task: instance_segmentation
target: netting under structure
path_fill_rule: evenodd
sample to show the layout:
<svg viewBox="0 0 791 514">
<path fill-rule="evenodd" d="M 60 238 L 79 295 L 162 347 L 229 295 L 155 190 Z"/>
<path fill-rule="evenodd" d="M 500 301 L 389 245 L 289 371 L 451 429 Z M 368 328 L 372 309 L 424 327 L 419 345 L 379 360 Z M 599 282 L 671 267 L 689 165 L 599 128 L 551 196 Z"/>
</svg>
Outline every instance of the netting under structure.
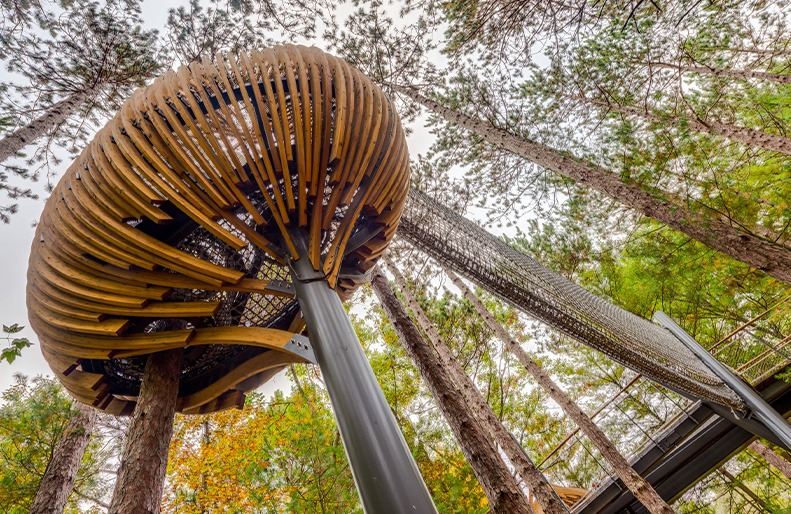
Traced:
<svg viewBox="0 0 791 514">
<path fill-rule="evenodd" d="M 508 245 L 473 222 L 457 214 L 417 189 L 411 188 L 398 232 L 402 237 L 433 258 L 469 279 L 491 294 L 566 335 L 605 354 L 614 360 L 673 390 L 704 400 L 712 401 L 741 411 L 746 409 L 740 398 L 667 330 L 617 306 L 556 273 Z"/>
</svg>

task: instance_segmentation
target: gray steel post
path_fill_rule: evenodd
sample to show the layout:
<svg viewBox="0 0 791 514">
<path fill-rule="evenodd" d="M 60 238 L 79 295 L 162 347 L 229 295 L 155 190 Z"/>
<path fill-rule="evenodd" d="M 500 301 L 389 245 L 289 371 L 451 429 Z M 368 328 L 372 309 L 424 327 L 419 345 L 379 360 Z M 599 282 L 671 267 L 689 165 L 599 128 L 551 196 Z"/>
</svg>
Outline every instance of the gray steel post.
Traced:
<svg viewBox="0 0 791 514">
<path fill-rule="evenodd" d="M 427 488 L 373 372 L 338 296 L 321 274 L 315 271 L 303 250 L 301 259 L 290 263 L 292 277 L 296 293 L 309 333 L 310 340 L 327 387 L 352 472 L 365 512 L 370 514 L 431 513 L 437 512 Z"/>
<path fill-rule="evenodd" d="M 787 449 L 791 452 L 791 425 L 756 392 L 752 387 L 745 383 L 742 379 L 731 372 L 729 368 L 722 363 L 707 351 L 691 336 L 678 325 L 669 316 L 658 310 L 654 315 L 654 319 L 668 330 L 688 348 L 714 373 L 743 400 L 750 410 L 755 419 L 761 422 L 780 440 Z"/>
</svg>

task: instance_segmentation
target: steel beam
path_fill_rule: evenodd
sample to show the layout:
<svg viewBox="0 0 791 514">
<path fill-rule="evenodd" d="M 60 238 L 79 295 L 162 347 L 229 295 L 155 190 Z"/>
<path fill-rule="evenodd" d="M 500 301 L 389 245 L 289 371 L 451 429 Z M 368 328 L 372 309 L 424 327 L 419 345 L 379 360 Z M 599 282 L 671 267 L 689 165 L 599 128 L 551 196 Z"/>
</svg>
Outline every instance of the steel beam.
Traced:
<svg viewBox="0 0 791 514">
<path fill-rule="evenodd" d="M 632 465 L 666 501 L 671 502 L 678 498 L 690 487 L 726 462 L 747 445 L 755 436 L 728 419 L 717 417 L 711 419 L 713 412 L 709 406 L 700 402 L 691 408 L 688 414 L 656 438 L 657 442 L 644 450 Z M 592 493 L 583 504 L 576 505 L 572 512 L 578 514 L 600 514 L 645 513 L 641 506 L 630 491 L 618 481 L 608 481 Z M 777 410 L 786 415 L 791 414 L 791 384 L 784 382 L 774 382 L 760 393 Z M 661 451 L 660 447 L 670 447 L 669 451 Z"/>
<path fill-rule="evenodd" d="M 750 410 L 755 419 L 764 424 L 784 445 L 791 452 L 791 425 L 774 409 L 751 387 L 705 349 L 691 336 L 678 325 L 669 316 L 658 310 L 654 316 L 655 320 L 667 329 L 692 352 L 714 373 L 741 398 Z"/>
<path fill-rule="evenodd" d="M 297 241 L 298 250 L 303 257 L 290 263 L 294 288 L 309 332 L 310 340 L 327 388 L 353 475 L 365 512 L 370 514 L 433 513 L 437 512 L 427 488 L 359 342 L 338 296 L 321 274 L 312 268 L 303 241 Z"/>
</svg>

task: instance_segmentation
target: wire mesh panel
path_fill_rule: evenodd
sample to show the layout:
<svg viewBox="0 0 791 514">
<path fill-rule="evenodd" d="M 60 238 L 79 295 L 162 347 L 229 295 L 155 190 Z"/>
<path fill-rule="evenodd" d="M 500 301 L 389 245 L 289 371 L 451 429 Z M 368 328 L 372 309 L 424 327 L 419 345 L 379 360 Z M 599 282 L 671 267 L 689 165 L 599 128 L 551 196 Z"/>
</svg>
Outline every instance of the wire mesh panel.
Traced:
<svg viewBox="0 0 791 514">
<path fill-rule="evenodd" d="M 516 250 L 475 224 L 413 188 L 409 194 L 399 230 L 400 235 L 429 255 L 477 284 L 490 293 L 576 340 L 600 351 L 617 361 L 672 389 L 741 410 L 744 404 L 731 390 L 669 332 L 651 322 L 620 308 L 577 285 Z"/>
</svg>

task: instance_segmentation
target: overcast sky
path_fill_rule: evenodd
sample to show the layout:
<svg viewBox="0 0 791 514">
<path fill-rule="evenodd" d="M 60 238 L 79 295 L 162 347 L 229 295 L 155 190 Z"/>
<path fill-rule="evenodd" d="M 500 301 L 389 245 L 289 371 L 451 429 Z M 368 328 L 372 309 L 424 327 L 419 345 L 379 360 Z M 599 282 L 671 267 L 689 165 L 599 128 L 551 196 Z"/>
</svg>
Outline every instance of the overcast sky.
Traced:
<svg viewBox="0 0 791 514">
<path fill-rule="evenodd" d="M 27 264 L 34 232 L 33 224 L 38 221 L 46 199 L 45 182 L 26 184 L 16 181 L 16 185 L 26 185 L 33 188 L 40 196 L 41 200 L 27 200 L 19 202 L 19 212 L 13 216 L 10 225 L 0 225 L 0 240 L 2 244 L 0 256 L 0 273 L 2 288 L 0 296 L 0 322 L 7 325 L 17 323 L 27 327 L 20 335 L 28 338 L 36 345 L 23 352 L 23 356 L 10 365 L 0 362 L 0 390 L 4 390 L 13 380 L 13 374 L 18 372 L 30 375 L 43 374 L 52 375 L 51 371 L 42 357 L 36 336 L 29 326 L 25 298 L 25 291 Z M 161 29 L 167 16 L 168 8 L 184 3 L 172 0 L 145 0 L 143 4 L 144 18 L 149 27 Z M 56 168 L 59 177 L 71 163 L 71 159 L 65 158 Z M 5 198 L 0 198 L 4 206 L 11 202 Z M 6 347 L 6 341 L 1 341 L 2 346 Z"/>
</svg>

